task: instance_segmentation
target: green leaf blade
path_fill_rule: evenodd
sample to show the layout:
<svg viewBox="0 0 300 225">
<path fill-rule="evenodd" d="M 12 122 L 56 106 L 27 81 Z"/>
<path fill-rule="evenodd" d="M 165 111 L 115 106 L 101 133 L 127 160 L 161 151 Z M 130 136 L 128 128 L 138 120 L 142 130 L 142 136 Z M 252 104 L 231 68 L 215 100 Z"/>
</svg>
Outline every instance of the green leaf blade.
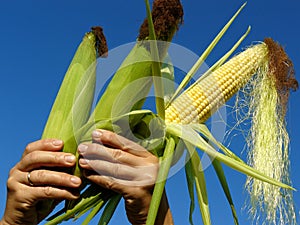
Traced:
<svg viewBox="0 0 300 225">
<path fill-rule="evenodd" d="M 206 187 L 206 183 L 204 174 L 200 158 L 195 148 L 191 143 L 185 142 L 185 144 L 187 148 L 190 155 L 191 159 L 192 170 L 195 182 L 198 199 L 198 202 L 200 207 L 202 218 L 204 225 L 211 225 L 210 213 L 208 201 L 208 197 Z"/>
<path fill-rule="evenodd" d="M 146 225 L 154 225 L 163 193 L 167 177 L 172 163 L 173 155 L 175 147 L 175 142 L 174 140 L 171 136 L 167 141 L 167 142 L 163 157 L 162 156 L 160 168 L 158 174 L 157 181 L 155 185 L 149 210 Z"/>
</svg>

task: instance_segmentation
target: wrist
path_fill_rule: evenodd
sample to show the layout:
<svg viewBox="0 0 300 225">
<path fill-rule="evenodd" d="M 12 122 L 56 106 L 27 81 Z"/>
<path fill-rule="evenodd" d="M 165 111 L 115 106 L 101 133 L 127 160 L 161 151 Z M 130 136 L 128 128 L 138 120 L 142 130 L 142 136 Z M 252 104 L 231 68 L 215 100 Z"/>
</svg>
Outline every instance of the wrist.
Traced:
<svg viewBox="0 0 300 225">
<path fill-rule="evenodd" d="M 7 223 L 3 218 L 0 220 L 0 225 L 9 225 L 11 224 Z"/>
</svg>

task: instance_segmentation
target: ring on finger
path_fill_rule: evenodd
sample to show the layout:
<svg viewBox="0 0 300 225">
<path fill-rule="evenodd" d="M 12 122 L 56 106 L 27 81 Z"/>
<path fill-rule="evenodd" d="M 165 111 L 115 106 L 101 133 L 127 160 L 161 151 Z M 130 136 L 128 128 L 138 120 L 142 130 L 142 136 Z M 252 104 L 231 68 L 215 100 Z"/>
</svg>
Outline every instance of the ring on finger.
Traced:
<svg viewBox="0 0 300 225">
<path fill-rule="evenodd" d="M 31 172 L 28 172 L 27 175 L 27 179 L 28 181 L 30 186 L 34 186 L 33 182 L 31 180 Z"/>
</svg>

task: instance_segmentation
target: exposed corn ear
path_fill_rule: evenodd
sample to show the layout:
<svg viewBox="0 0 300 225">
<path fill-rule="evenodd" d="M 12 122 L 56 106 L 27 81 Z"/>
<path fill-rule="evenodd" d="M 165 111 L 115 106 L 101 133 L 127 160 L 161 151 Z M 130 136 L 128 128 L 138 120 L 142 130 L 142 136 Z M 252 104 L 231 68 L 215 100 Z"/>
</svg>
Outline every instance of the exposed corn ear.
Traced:
<svg viewBox="0 0 300 225">
<path fill-rule="evenodd" d="M 170 100 L 170 102 L 171 102 L 176 98 L 182 89 L 186 86 L 196 73 L 199 69 L 208 56 L 215 47 L 222 37 L 226 32 L 231 25 L 242 10 L 246 5 L 248 3 L 244 3 L 239 9 L 227 23 L 209 45 L 196 62 L 191 69 L 187 74 L 178 87 L 174 94 Z M 247 36 L 250 31 L 250 27 L 249 27 L 246 34 L 241 38 L 236 45 L 236 48 L 242 40 Z"/>
<path fill-rule="evenodd" d="M 266 44 L 262 43 L 251 47 L 231 59 L 195 85 L 190 89 L 180 95 L 166 110 L 166 123 L 190 124 L 191 123 L 203 123 L 221 106 L 228 100 L 253 76 L 261 66 L 267 62 L 268 49 Z"/>
</svg>

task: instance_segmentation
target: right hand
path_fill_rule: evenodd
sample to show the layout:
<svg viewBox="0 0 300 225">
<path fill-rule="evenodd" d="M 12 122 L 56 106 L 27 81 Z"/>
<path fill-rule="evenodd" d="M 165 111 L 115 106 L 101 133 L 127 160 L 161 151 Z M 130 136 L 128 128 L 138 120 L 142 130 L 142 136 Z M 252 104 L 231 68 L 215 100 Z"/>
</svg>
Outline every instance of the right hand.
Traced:
<svg viewBox="0 0 300 225">
<path fill-rule="evenodd" d="M 60 152 L 63 146 L 63 141 L 52 139 L 47 140 L 40 140 L 29 144 L 26 148 L 20 161 L 11 169 L 7 183 L 7 199 L 5 212 L 1 221 L 0 224 L 20 225 L 19 224 L 25 225 L 28 224 L 32 225 L 37 224 L 47 216 L 54 208 L 44 211 L 40 205 L 42 200 L 51 199 L 58 202 L 64 199 L 73 200 L 77 199 L 79 196 L 77 189 L 81 183 L 81 179 L 63 172 L 57 172 L 57 168 L 69 168 L 74 166 L 76 161 L 75 156 L 69 153 Z M 28 177 L 29 172 L 30 174 L 30 180 L 32 183 L 29 182 Z"/>
</svg>

